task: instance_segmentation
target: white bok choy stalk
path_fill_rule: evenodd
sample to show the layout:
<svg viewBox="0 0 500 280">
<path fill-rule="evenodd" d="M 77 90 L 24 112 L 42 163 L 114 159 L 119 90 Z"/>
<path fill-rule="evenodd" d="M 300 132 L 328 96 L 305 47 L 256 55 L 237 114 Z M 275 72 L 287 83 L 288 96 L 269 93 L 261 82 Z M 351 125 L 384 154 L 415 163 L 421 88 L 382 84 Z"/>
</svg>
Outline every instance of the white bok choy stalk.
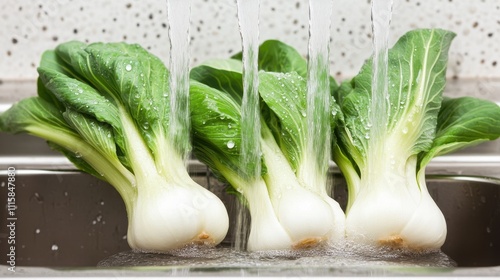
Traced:
<svg viewBox="0 0 500 280">
<path fill-rule="evenodd" d="M 257 176 L 251 176 L 251 170 L 244 170 L 238 161 L 242 152 L 241 143 L 241 134 L 242 68 L 241 61 L 235 59 L 217 60 L 209 61 L 192 69 L 191 100 L 192 108 L 193 150 L 197 158 L 208 165 L 219 177 L 231 185 L 231 191 L 239 196 L 249 209 L 251 220 L 250 231 L 247 243 L 247 250 L 254 251 L 307 248 L 330 242 L 343 240 L 345 216 L 338 203 L 328 196 L 326 181 L 328 166 L 312 165 L 306 142 L 307 131 L 306 98 L 307 87 L 306 83 L 307 63 L 294 49 L 278 41 L 267 41 L 260 46 L 259 55 L 259 93 L 262 100 L 261 107 L 261 132 L 260 143 L 262 154 L 262 172 Z M 329 115 L 325 122 L 333 126 L 334 122 L 333 115 Z M 316 186 L 310 182 L 323 182 Z M 332 79 L 332 89 L 337 86 Z M 334 101 L 331 110 L 336 110 Z M 233 58 L 241 58 L 240 54 Z"/>
<path fill-rule="evenodd" d="M 120 194 L 125 204 L 129 221 L 127 239 L 131 249 L 150 252 L 162 252 L 193 244 L 215 245 L 221 242 L 228 230 L 228 215 L 222 202 L 212 193 L 194 182 L 188 173 L 185 165 L 186 143 L 191 139 L 173 139 L 169 134 L 169 72 L 160 60 L 139 46 L 122 43 L 96 43 L 88 45 L 77 41 L 61 44 L 56 49 L 44 52 L 39 70 L 38 96 L 20 101 L 0 116 L 0 130 L 15 133 L 25 132 L 48 140 L 51 146 L 62 152 L 80 169 L 110 183 Z"/>
<path fill-rule="evenodd" d="M 443 99 L 442 95 L 445 87 L 448 49 L 455 34 L 444 30 L 413 30 L 401 37 L 388 54 L 388 98 L 381 98 L 378 102 L 387 102 L 387 111 L 378 113 L 387 115 L 387 122 L 377 127 L 370 121 L 372 65 L 371 61 L 366 62 L 358 75 L 348 82 L 343 83 L 335 94 L 342 113 L 335 131 L 336 140 L 333 150 L 333 157 L 347 181 L 349 194 L 346 216 L 346 238 L 357 243 L 375 246 L 385 246 L 416 251 L 438 250 L 445 241 L 447 230 L 444 216 L 428 192 L 425 180 L 425 167 L 433 157 L 450 152 L 462 147 L 497 138 L 500 134 L 500 111 L 497 105 L 488 101 L 471 98 Z"/>
</svg>

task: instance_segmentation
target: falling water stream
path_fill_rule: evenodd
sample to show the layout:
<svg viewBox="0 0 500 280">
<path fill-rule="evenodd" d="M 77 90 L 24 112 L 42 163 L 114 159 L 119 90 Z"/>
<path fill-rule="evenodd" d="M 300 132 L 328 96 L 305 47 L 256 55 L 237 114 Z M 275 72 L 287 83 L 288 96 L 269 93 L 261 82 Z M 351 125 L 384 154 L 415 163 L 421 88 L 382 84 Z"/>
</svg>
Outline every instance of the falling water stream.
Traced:
<svg viewBox="0 0 500 280">
<path fill-rule="evenodd" d="M 190 150 L 190 142 L 186 140 L 190 138 L 189 84 L 189 35 L 191 0 L 167 0 L 167 16 L 170 45 L 170 76 L 169 80 L 170 86 L 170 129 L 169 134 L 174 140 L 176 147 L 184 157 L 185 160 Z"/>
<path fill-rule="evenodd" d="M 242 169 L 249 171 L 248 178 L 254 178 L 260 177 L 261 171 L 261 166 L 260 158 L 261 154 L 260 145 L 260 114 L 258 84 L 258 59 L 259 37 L 259 0 L 237 0 L 238 19 L 240 30 L 242 44 L 243 60 L 243 86 L 244 90 L 243 94 L 241 120 L 242 142 L 241 147 L 242 165 Z"/>
<path fill-rule="evenodd" d="M 237 0 L 238 21 L 240 30 L 242 46 L 243 78 L 243 95 L 241 109 L 241 148 L 240 163 L 246 174 L 239 175 L 250 180 L 261 177 L 261 153 L 260 142 L 261 134 L 259 96 L 258 87 L 259 83 L 258 74 L 259 23 L 259 0 Z M 248 220 L 247 214 L 241 204 L 237 204 L 237 208 L 239 213 L 235 231 L 236 240 L 234 246 L 238 249 L 244 249 L 246 244 Z"/>
<path fill-rule="evenodd" d="M 390 30 L 390 26 L 392 15 L 393 0 L 372 0 L 371 7 L 372 28 L 373 38 L 373 61 L 371 103 L 368 128 L 370 131 L 369 149 L 370 155 L 366 158 L 379 159 L 380 155 L 385 153 L 384 144 L 384 138 L 386 134 L 385 128 L 387 127 L 387 123 L 390 116 L 390 104 L 388 88 L 388 41 Z M 368 175 L 371 176 L 372 171 L 369 170 Z"/>
<path fill-rule="evenodd" d="M 333 0 L 309 0 L 309 40 L 308 71 L 307 90 L 307 118 L 308 130 L 307 147 L 308 151 L 306 154 L 312 157 L 311 164 L 316 164 L 317 170 L 321 170 L 326 173 L 328 169 L 330 157 L 330 142 L 331 136 L 330 115 L 332 112 L 330 108 L 329 58 L 329 50 L 331 18 L 333 7 Z M 312 176 L 307 176 L 307 178 L 315 178 L 306 183 L 311 187 L 316 187 L 320 189 L 326 186 L 326 177 L 320 178 L 315 174 Z M 316 180 L 324 180 L 322 183 Z"/>
<path fill-rule="evenodd" d="M 114 255 L 100 262 L 99 266 L 159 266 L 188 273 L 191 268 L 213 268 L 228 269 L 232 268 L 271 267 L 286 269 L 303 269 L 299 273 L 317 275 L 342 272 L 347 267 L 355 267 L 358 274 L 363 272 L 363 266 L 369 276 L 375 266 L 390 270 L 394 265 L 401 266 L 447 267 L 454 266 L 454 262 L 441 252 L 429 254 L 403 254 L 391 251 L 383 252 L 378 249 L 360 247 L 356 244 L 346 244 L 341 248 L 317 248 L 312 250 L 298 251 L 247 252 L 226 247 L 206 248 L 191 248 L 176 250 L 166 254 L 143 254 L 129 251 Z M 333 8 L 333 0 L 310 0 L 310 28 L 307 105 L 308 137 L 308 149 L 320 166 L 328 166 L 330 151 L 329 141 L 323 137 L 331 134 L 328 118 L 332 113 L 330 105 L 329 64 L 330 19 Z M 260 116 L 258 86 L 259 0 L 237 0 L 238 16 L 242 41 L 243 57 L 243 75 L 244 95 L 242 105 L 242 163 L 245 170 L 251 170 L 246 176 L 254 178 L 260 177 Z M 170 76 L 171 124 L 173 136 L 177 139 L 188 139 L 189 127 L 189 54 L 188 50 L 189 36 L 190 1 L 180 0 L 168 0 L 168 17 L 171 48 Z M 372 0 L 372 12 L 374 39 L 374 62 L 371 117 L 371 122 L 386 122 L 385 112 L 387 108 L 387 40 L 392 8 L 392 0 Z M 179 148 L 187 154 L 189 150 L 189 143 L 178 141 Z M 244 248 L 244 237 L 240 237 L 236 249 Z M 242 221 L 238 231 L 245 231 L 244 225 L 248 222 Z M 340 268 L 337 272 L 330 270 L 335 267 Z"/>
</svg>

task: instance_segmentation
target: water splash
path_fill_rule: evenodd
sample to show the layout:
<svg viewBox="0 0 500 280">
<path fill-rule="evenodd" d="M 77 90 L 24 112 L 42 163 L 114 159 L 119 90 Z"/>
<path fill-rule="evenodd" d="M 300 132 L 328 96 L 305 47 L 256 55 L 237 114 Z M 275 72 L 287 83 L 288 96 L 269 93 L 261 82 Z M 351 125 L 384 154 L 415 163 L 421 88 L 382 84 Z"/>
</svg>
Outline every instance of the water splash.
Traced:
<svg viewBox="0 0 500 280">
<path fill-rule="evenodd" d="M 255 268 L 275 270 L 282 268 L 289 272 L 293 270 L 307 268 L 307 272 L 312 273 L 317 276 L 324 275 L 331 275 L 331 268 L 339 268 L 355 272 L 358 277 L 363 269 L 371 269 L 376 268 L 389 271 L 398 271 L 405 267 L 423 268 L 455 267 L 456 263 L 441 251 L 436 251 L 423 253 L 389 252 L 382 248 L 375 248 L 369 250 L 355 246 L 327 247 L 308 250 L 281 250 L 258 252 L 244 252 L 222 247 L 209 248 L 203 247 L 193 247 L 171 251 L 166 254 L 148 254 L 129 251 L 120 253 L 101 261 L 97 266 L 109 267 L 132 266 L 158 266 L 164 269 L 173 269 L 177 267 L 206 268 Z"/>
<path fill-rule="evenodd" d="M 191 0 L 167 0 L 167 16 L 169 29 L 170 51 L 170 81 L 169 79 L 170 87 L 170 137 L 185 160 L 190 150 L 190 124 L 189 99 L 189 30 L 190 24 Z"/>
</svg>

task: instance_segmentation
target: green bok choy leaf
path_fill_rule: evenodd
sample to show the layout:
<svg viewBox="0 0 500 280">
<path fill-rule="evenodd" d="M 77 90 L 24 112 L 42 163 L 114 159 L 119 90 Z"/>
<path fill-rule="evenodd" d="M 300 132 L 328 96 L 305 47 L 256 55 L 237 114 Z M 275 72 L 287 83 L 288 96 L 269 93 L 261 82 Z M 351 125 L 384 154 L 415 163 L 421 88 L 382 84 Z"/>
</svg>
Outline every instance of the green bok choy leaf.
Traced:
<svg viewBox="0 0 500 280">
<path fill-rule="evenodd" d="M 153 252 L 161 252 L 195 243 L 214 245 L 222 241 L 228 229 L 228 214 L 219 198 L 193 181 L 186 169 L 183 152 L 169 134 L 169 72 L 160 60 L 139 46 L 122 43 L 98 43 L 87 45 L 80 42 L 67 42 L 44 54 L 39 69 L 38 96 L 20 101 L 0 116 L 0 130 L 14 133 L 25 132 L 48 140 L 51 145 L 62 152 L 80 169 L 110 183 L 120 194 L 125 204 L 129 221 L 127 239 L 132 249 Z M 181 139 L 187 142 L 191 139 Z"/>
<path fill-rule="evenodd" d="M 361 244 L 380 245 L 413 250 L 430 250 L 439 249 L 445 240 L 447 232 L 444 216 L 429 194 L 425 180 L 425 167 L 432 158 L 472 144 L 495 139 L 500 136 L 500 108 L 494 103 L 473 98 L 443 99 L 442 94 L 445 87 L 448 52 L 454 34 L 444 30 L 413 30 L 401 37 L 389 52 L 388 71 L 388 98 L 381 97 L 377 102 L 387 102 L 388 111 L 379 114 L 387 114 L 387 123 L 375 128 L 370 117 L 371 92 L 372 74 L 372 62 L 368 59 L 357 76 L 342 84 L 336 94 L 342 113 L 335 131 L 336 140 L 333 150 L 333 157 L 348 182 L 349 197 L 346 213 L 346 238 Z"/>
<path fill-rule="evenodd" d="M 278 41 L 267 41 L 261 45 L 259 55 L 259 93 L 261 97 L 261 129 L 262 173 L 256 177 L 250 175 L 252 170 L 246 170 L 238 163 L 242 152 L 241 145 L 241 131 L 242 69 L 241 62 L 233 59 L 221 60 L 212 60 L 191 70 L 191 92 L 193 140 L 194 152 L 198 159 L 207 164 L 214 172 L 231 185 L 233 189 L 244 201 L 249 210 L 251 218 L 251 226 L 246 248 L 251 251 L 285 249 L 309 247 L 330 241 L 335 242 L 344 238 L 344 214 L 338 203 L 328 196 L 326 180 L 323 185 L 312 185 L 316 181 L 309 178 L 326 178 L 327 172 L 307 163 L 309 158 L 306 142 L 307 127 L 306 110 L 306 95 L 307 89 L 305 76 L 307 71 L 306 61 L 292 48 Z M 333 126 L 334 117 L 325 120 Z"/>
</svg>

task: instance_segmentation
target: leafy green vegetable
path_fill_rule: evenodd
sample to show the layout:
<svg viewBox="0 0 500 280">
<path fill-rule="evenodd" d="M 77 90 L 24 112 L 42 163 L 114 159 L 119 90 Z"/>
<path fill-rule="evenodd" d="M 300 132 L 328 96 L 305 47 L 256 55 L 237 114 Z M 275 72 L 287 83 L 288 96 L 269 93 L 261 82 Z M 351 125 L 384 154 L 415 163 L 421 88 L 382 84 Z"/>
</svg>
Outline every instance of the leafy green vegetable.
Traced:
<svg viewBox="0 0 500 280">
<path fill-rule="evenodd" d="M 99 43 L 87 45 L 80 42 L 70 42 L 59 45 L 54 51 L 48 51 L 43 55 L 39 71 L 38 96 L 20 102 L 0 116 L 0 130 L 14 133 L 26 132 L 48 140 L 54 148 L 61 151 L 81 169 L 112 184 L 123 198 L 128 213 L 129 225 L 127 238 L 130 246 L 135 250 L 158 252 L 169 250 L 193 243 L 218 244 L 225 237 L 228 227 L 228 216 L 223 204 L 216 196 L 193 181 L 186 170 L 182 145 L 177 145 L 169 131 L 170 94 L 168 81 L 169 73 L 161 61 L 139 46 L 122 43 L 103 44 Z"/>
<path fill-rule="evenodd" d="M 315 169 L 307 166 L 308 152 L 306 143 L 307 121 L 305 114 L 307 84 L 304 75 L 306 62 L 295 50 L 277 41 L 269 41 L 262 44 L 258 59 L 261 70 L 259 74 L 259 92 L 262 99 L 261 108 L 261 134 L 260 141 L 263 167 L 260 176 L 252 176 L 252 170 L 246 170 L 238 162 L 243 151 L 241 145 L 241 121 L 242 79 L 241 68 L 233 59 L 212 61 L 191 70 L 191 103 L 196 110 L 192 110 L 193 145 L 195 155 L 231 185 L 235 192 L 241 195 L 249 209 L 252 222 L 247 246 L 249 250 L 269 250 L 307 247 L 326 241 L 337 241 L 343 238 L 344 215 L 337 202 L 327 196 L 326 185 L 311 185 L 309 178 L 317 176 L 326 176 L 326 171 Z M 306 170 L 313 173 L 300 172 Z"/>
<path fill-rule="evenodd" d="M 342 113 L 335 131 L 336 140 L 332 155 L 348 182 L 349 197 L 346 215 L 346 238 L 365 244 L 379 244 L 418 250 L 439 248 L 444 242 L 446 235 L 446 223 L 442 214 L 428 193 L 425 181 L 425 167 L 433 157 L 473 144 L 494 139 L 500 136 L 500 107 L 490 102 L 472 98 L 448 99 L 443 100 L 442 95 L 446 81 L 447 53 L 455 34 L 442 30 L 413 30 L 401 37 L 389 52 L 388 73 L 389 98 L 376 101 L 371 99 L 372 67 L 371 59 L 366 62 L 358 75 L 350 81 L 343 83 L 335 94 Z M 370 117 L 369 107 L 372 102 L 388 102 L 387 122 L 376 127 Z"/>
</svg>

